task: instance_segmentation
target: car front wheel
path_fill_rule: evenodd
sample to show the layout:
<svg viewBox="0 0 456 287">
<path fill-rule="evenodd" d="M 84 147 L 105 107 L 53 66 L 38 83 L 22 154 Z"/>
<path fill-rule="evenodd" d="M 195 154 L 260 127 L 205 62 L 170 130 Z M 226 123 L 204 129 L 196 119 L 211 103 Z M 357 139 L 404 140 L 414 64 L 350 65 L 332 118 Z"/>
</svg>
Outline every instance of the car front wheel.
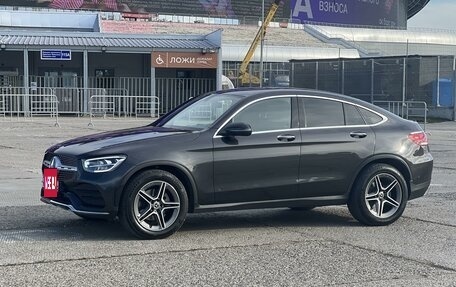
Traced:
<svg viewBox="0 0 456 287">
<path fill-rule="evenodd" d="M 130 182 L 126 188 L 120 204 L 120 219 L 123 226 L 135 236 L 144 239 L 158 239 L 168 237 L 179 229 L 184 222 L 187 214 L 188 206 L 188 198 L 185 188 L 178 178 L 166 171 L 160 170 L 149 170 L 143 172 L 137 176 Z"/>
<path fill-rule="evenodd" d="M 351 213 L 358 221 L 367 225 L 387 225 L 392 223 L 398 219 L 402 214 L 406 205 L 408 197 L 408 190 L 406 182 L 402 174 L 395 168 L 386 164 L 374 164 L 369 166 L 363 171 L 362 171 L 355 184 L 352 191 L 348 202 L 348 206 Z"/>
</svg>

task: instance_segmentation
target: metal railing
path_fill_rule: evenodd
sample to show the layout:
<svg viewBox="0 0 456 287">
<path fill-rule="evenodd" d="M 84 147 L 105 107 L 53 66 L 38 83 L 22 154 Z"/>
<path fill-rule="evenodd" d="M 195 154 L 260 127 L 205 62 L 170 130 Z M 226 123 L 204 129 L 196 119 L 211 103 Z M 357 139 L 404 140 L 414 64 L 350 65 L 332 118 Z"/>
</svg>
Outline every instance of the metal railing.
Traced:
<svg viewBox="0 0 456 287">
<path fill-rule="evenodd" d="M 347 48 L 352 48 L 357 50 L 366 56 L 371 55 L 381 55 L 383 51 L 379 50 L 372 50 L 358 44 L 354 40 L 349 38 L 345 35 L 341 34 L 333 34 L 327 31 L 323 28 L 315 25 L 305 25 L 303 30 L 308 33 L 325 42 L 332 42 L 338 44 Z"/>
<path fill-rule="evenodd" d="M 57 96 L 50 94 L 0 94 L 0 112 L 5 118 L 8 113 L 11 119 L 14 115 L 18 118 L 22 116 L 24 117 L 43 116 L 49 116 L 55 120 L 55 126 L 60 126 L 58 119 L 59 113 L 58 107 L 59 103 Z"/>
<path fill-rule="evenodd" d="M 90 97 L 89 108 L 90 119 L 89 126 L 93 126 L 93 117 L 100 116 L 104 118 L 109 117 L 133 117 L 144 116 L 157 117 L 160 110 L 160 102 L 158 97 L 144 96 L 135 96 L 113 95 L 94 95 Z"/>
<path fill-rule="evenodd" d="M 160 109 L 157 114 L 163 114 L 192 97 L 200 95 L 216 89 L 216 80 L 212 78 L 156 78 L 155 83 L 155 94 L 151 90 L 152 86 L 150 77 L 90 77 L 88 83 L 89 88 L 84 88 L 77 85 L 82 85 L 82 77 L 57 77 L 31 76 L 31 85 L 34 88 L 14 87 L 0 87 L 0 96 L 6 94 L 55 95 L 59 101 L 58 108 L 60 114 L 89 115 L 90 111 L 89 102 L 92 96 L 97 95 L 112 95 L 125 97 L 129 96 L 138 97 L 150 97 L 153 95 L 158 97 L 160 102 Z M 28 98 L 24 98 L 20 107 L 27 110 L 29 105 Z M 1 105 L 5 105 L 0 98 L 0 115 L 2 115 L 4 109 Z M 19 82 L 23 83 L 23 76 L 15 76 Z M 62 84 L 71 82 L 71 85 L 66 86 Z M 61 84 L 64 86 L 61 87 L 55 86 Z"/>
<path fill-rule="evenodd" d="M 83 110 L 83 102 L 79 88 L 61 88 L 55 87 L 51 88 L 52 92 L 57 98 L 59 102 L 59 109 L 60 113 L 65 114 L 80 114 Z"/>
<path fill-rule="evenodd" d="M 426 128 L 428 108 L 427 103 L 422 101 L 374 101 L 373 104 L 383 108 L 389 111 L 406 119 L 422 119 L 424 131 Z"/>
<path fill-rule="evenodd" d="M 4 118 L 6 115 L 6 111 L 5 113 L 6 107 L 5 97 L 4 95 L 0 95 L 0 115 L 3 115 Z"/>
<path fill-rule="evenodd" d="M 189 99 L 206 93 L 215 90 L 216 86 L 215 79 L 197 79 L 197 81 L 194 79 L 185 79 L 167 78 L 162 79 L 156 79 L 156 94 L 160 101 L 160 114 L 166 113 L 173 108 L 181 104 Z"/>
</svg>

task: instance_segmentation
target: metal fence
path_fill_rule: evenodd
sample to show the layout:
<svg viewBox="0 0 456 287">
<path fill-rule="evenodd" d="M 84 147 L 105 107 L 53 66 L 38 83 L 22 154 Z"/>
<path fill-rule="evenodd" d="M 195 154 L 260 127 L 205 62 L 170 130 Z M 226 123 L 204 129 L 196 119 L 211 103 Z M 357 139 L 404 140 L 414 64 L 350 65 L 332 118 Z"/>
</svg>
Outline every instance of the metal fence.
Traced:
<svg viewBox="0 0 456 287">
<path fill-rule="evenodd" d="M 374 104 L 387 110 L 406 119 L 421 120 L 425 130 L 426 126 L 427 120 L 428 107 L 426 102 L 418 101 L 373 101 L 373 105 Z"/>
<path fill-rule="evenodd" d="M 155 98 L 151 90 L 151 78 L 141 77 L 93 77 L 89 78 L 89 88 L 84 88 L 79 86 L 83 82 L 81 77 L 56 77 L 30 76 L 30 88 L 20 87 L 0 87 L 0 115 L 6 115 L 10 113 L 19 114 L 27 116 L 30 111 L 30 97 L 19 97 L 15 102 L 5 98 L 5 95 L 29 95 L 33 96 L 48 95 L 54 95 L 57 99 L 57 106 L 59 114 L 85 115 L 89 115 L 91 112 L 90 102 L 93 96 L 115 96 L 117 100 L 124 97 L 127 103 L 133 98 L 142 99 L 159 102 L 158 109 L 155 114 L 160 115 L 165 113 L 189 99 L 216 89 L 216 80 L 212 78 L 196 78 L 192 79 L 186 78 L 157 78 L 155 82 Z M 18 83 L 24 84 L 22 76 L 15 76 Z M 126 110 L 121 110 L 122 115 L 125 115 Z M 136 111 L 131 113 L 136 115 Z M 61 88 L 57 85 L 63 85 Z"/>
<path fill-rule="evenodd" d="M 455 99 L 456 89 L 456 60 L 454 56 L 400 56 L 396 57 L 378 57 L 358 59 L 295 60 L 291 64 L 290 86 L 335 92 L 362 99 L 370 102 L 377 101 L 402 102 L 425 102 L 432 117 L 455 120 L 453 115 L 456 111 Z"/>
<path fill-rule="evenodd" d="M 164 114 L 173 108 L 181 104 L 191 98 L 212 91 L 216 89 L 216 84 L 215 79 L 199 79 L 196 82 L 195 79 L 185 79 L 165 78 L 163 79 L 156 79 L 156 94 L 159 99 L 161 104 L 160 109 L 160 114 Z"/>
<path fill-rule="evenodd" d="M 8 94 L 4 93 L 0 95 L 0 114 L 4 116 L 9 115 L 11 119 L 13 116 L 18 117 L 49 116 L 55 120 L 55 125 L 60 126 L 58 121 L 59 111 L 58 109 L 59 103 L 56 95 L 50 94 Z"/>
<path fill-rule="evenodd" d="M 158 97 L 142 96 L 105 95 L 92 95 L 89 102 L 90 126 L 93 126 L 93 117 L 100 116 L 104 118 L 109 117 L 130 117 L 134 116 L 135 117 L 142 116 L 157 117 L 160 109 L 160 105 Z"/>
</svg>

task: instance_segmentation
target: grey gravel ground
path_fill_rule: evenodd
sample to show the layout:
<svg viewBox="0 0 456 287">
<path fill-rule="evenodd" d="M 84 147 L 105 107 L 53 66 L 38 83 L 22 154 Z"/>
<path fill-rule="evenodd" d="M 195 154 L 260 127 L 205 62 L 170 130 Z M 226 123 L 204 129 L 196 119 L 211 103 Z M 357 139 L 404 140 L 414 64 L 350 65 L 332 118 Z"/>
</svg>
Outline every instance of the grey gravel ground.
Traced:
<svg viewBox="0 0 456 287">
<path fill-rule="evenodd" d="M 168 239 L 155 241 L 137 241 L 123 231 L 118 222 L 92 221 L 83 220 L 69 212 L 39 203 L 39 190 L 41 183 L 40 166 L 44 150 L 52 144 L 76 136 L 148 123 L 151 120 L 96 120 L 94 128 L 87 128 L 88 118 L 62 118 L 60 128 L 54 127 L 52 121 L 45 118 L 23 121 L 0 118 L 0 286 L 249 286 L 456 286 L 456 191 L 453 186 L 456 182 L 456 122 L 447 122 L 428 125 L 435 166 L 432 185 L 425 197 L 410 202 L 403 217 L 394 224 L 386 227 L 365 227 L 354 221 L 345 207 L 325 207 L 306 212 L 299 212 L 281 209 L 195 214 L 190 215 L 180 231 Z"/>
</svg>

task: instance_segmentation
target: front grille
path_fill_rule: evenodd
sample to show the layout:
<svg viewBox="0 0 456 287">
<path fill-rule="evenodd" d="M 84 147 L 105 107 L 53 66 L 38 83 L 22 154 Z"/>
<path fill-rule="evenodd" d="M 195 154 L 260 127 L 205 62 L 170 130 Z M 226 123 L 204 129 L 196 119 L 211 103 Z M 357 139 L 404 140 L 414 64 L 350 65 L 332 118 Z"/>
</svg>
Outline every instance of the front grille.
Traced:
<svg viewBox="0 0 456 287">
<path fill-rule="evenodd" d="M 67 181 L 73 179 L 75 175 L 75 172 L 69 171 L 65 171 L 59 170 L 58 173 L 58 180 L 61 181 Z"/>
<path fill-rule="evenodd" d="M 57 155 L 59 158 L 62 164 L 65 165 L 75 167 L 77 167 L 77 158 L 73 156 L 63 155 Z"/>
<path fill-rule="evenodd" d="M 59 191 L 58 196 L 63 199 L 67 202 L 69 202 L 74 206 L 79 209 L 96 208 L 105 208 L 105 202 L 99 190 L 97 190 L 94 186 L 86 184 L 82 184 L 75 186 L 69 186 L 62 182 L 59 186 Z"/>
<path fill-rule="evenodd" d="M 79 184 L 77 185 L 67 189 L 68 192 L 77 197 L 78 201 L 84 206 L 89 207 L 93 207 L 102 208 L 105 206 L 105 202 L 100 192 L 95 186 L 88 184 Z"/>
<path fill-rule="evenodd" d="M 49 166 L 46 166 L 50 164 L 54 156 L 56 156 L 59 158 L 61 165 L 65 166 L 74 167 L 76 168 L 78 164 L 78 160 L 76 157 L 68 155 L 60 155 L 62 154 L 57 155 L 52 153 L 46 153 L 43 160 L 43 164 L 42 168 L 50 167 Z"/>
<path fill-rule="evenodd" d="M 95 190 L 75 190 L 75 194 L 80 198 L 83 204 L 87 206 L 99 207 L 103 207 L 106 205 L 105 204 L 104 200 L 99 191 Z"/>
</svg>

